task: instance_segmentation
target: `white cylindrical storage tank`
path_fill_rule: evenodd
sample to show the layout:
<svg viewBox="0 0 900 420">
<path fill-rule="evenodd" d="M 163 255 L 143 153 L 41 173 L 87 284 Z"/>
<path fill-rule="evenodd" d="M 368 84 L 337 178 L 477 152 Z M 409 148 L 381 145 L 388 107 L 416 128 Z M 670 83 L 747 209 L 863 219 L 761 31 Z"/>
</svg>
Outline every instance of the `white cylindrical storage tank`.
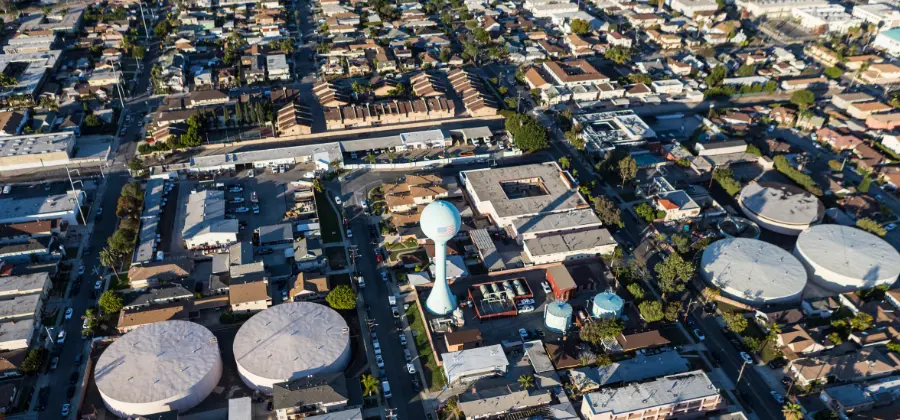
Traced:
<svg viewBox="0 0 900 420">
<path fill-rule="evenodd" d="M 811 281 L 820 286 L 835 292 L 848 292 L 883 285 L 892 285 L 900 274 L 900 253 L 891 245 L 875 235 L 853 227 L 831 224 L 814 226 L 799 235 L 793 254 L 804 264 Z"/>
<path fill-rule="evenodd" d="M 604 292 L 596 295 L 593 297 L 590 311 L 592 316 L 596 318 L 601 318 L 620 317 L 624 305 L 623 299 L 614 293 Z"/>
<path fill-rule="evenodd" d="M 738 198 L 738 202 L 744 214 L 751 220 L 761 227 L 780 234 L 796 236 L 811 225 L 819 223 L 824 218 L 824 206 L 818 198 L 806 191 L 796 186 L 771 182 L 750 183 L 742 189 Z"/>
<path fill-rule="evenodd" d="M 274 384 L 312 375 L 341 372 L 348 364 L 351 354 L 349 330 L 345 321 L 337 312 L 323 305 L 306 302 L 291 302 L 274 306 L 255 315 L 245 322 L 235 337 L 233 347 L 235 359 L 240 377 L 251 388 L 268 394 L 272 393 Z"/>
<path fill-rule="evenodd" d="M 703 252 L 700 264 L 700 274 L 706 282 L 720 289 L 723 295 L 748 304 L 756 305 L 796 301 L 800 298 L 807 281 L 807 276 L 802 264 L 788 252 L 777 246 L 758 240 L 746 238 L 726 238 L 710 244 Z"/>
<path fill-rule="evenodd" d="M 126 418 L 151 415 L 171 411 L 184 412 L 196 406 L 206 398 L 217 385 L 222 375 L 223 367 L 217 340 L 209 330 L 198 324 L 186 321 L 163 321 L 140 327 L 126 334 L 111 344 L 100 357 L 94 369 L 94 379 L 106 407 L 118 417 Z"/>
<path fill-rule="evenodd" d="M 555 301 L 546 305 L 545 314 L 545 326 L 552 331 L 559 333 L 565 333 L 569 328 L 571 324 L 571 319 L 573 311 L 572 307 L 567 303 L 559 301 Z"/>
</svg>

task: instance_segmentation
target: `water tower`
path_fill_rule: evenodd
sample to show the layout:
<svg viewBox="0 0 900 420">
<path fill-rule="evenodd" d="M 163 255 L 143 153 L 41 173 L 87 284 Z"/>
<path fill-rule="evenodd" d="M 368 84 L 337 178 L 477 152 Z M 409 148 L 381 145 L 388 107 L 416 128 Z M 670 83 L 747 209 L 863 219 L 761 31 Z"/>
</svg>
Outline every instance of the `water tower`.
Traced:
<svg viewBox="0 0 900 420">
<path fill-rule="evenodd" d="M 451 292 L 446 277 L 446 243 L 458 233 L 461 225 L 460 215 L 456 207 L 445 201 L 434 201 L 426 206 L 421 215 L 420 222 L 423 233 L 435 242 L 435 276 L 433 288 L 426 301 L 426 308 L 431 312 L 438 315 L 445 315 L 451 312 L 456 306 L 455 298 Z"/>
</svg>

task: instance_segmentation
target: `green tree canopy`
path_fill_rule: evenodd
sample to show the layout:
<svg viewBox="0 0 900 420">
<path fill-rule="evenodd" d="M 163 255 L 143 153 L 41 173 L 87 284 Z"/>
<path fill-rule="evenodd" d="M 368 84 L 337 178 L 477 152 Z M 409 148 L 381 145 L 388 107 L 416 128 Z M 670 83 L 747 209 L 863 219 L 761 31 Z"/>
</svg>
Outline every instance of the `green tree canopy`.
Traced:
<svg viewBox="0 0 900 420">
<path fill-rule="evenodd" d="M 723 317 L 726 323 L 727 328 L 732 331 L 739 334 L 743 332 L 747 328 L 748 324 L 747 320 L 742 314 L 734 312 L 723 312 Z"/>
<path fill-rule="evenodd" d="M 512 135 L 515 146 L 525 152 L 533 152 L 545 149 L 549 147 L 546 130 L 532 118 L 523 114 L 512 113 L 506 120 L 505 127 Z"/>
<path fill-rule="evenodd" d="M 590 32 L 591 28 L 589 24 L 586 20 L 582 19 L 573 19 L 569 25 L 572 32 L 578 35 L 583 35 Z"/>
<path fill-rule="evenodd" d="M 329 292 L 326 297 L 326 301 L 331 308 L 338 310 L 351 310 L 356 308 L 357 296 L 355 292 L 348 285 L 339 285 Z"/>
<path fill-rule="evenodd" d="M 121 310 L 123 306 L 123 300 L 121 296 L 117 293 L 113 291 L 106 291 L 101 295 L 99 300 L 98 305 L 103 312 L 107 314 L 112 314 L 117 312 Z"/>
<path fill-rule="evenodd" d="M 20 369 L 25 375 L 32 375 L 38 372 L 43 366 L 46 361 L 47 355 L 47 350 L 41 346 L 30 350 L 21 364 Z"/>
<path fill-rule="evenodd" d="M 824 69 L 824 73 L 828 78 L 833 79 L 838 79 L 843 75 L 843 71 L 839 68 L 835 66 L 831 66 L 833 67 L 827 67 Z"/>
<path fill-rule="evenodd" d="M 815 100 L 815 96 L 812 91 L 806 89 L 800 90 L 793 93 L 790 100 L 792 104 L 796 105 L 800 110 L 806 110 L 814 104 Z"/>
<path fill-rule="evenodd" d="M 619 46 L 615 46 L 607 49 L 604 53 L 604 57 L 618 64 L 624 64 L 630 61 L 632 56 L 631 52 L 629 49 Z"/>
<path fill-rule="evenodd" d="M 638 306 L 641 317 L 646 321 L 650 323 L 659 321 L 663 319 L 665 315 L 662 306 L 660 302 L 655 300 L 650 300 L 641 302 Z"/>
<path fill-rule="evenodd" d="M 672 322 L 677 321 L 679 314 L 683 307 L 681 302 L 676 300 L 672 300 L 674 301 L 667 302 L 664 309 L 664 316 L 667 321 Z"/>
<path fill-rule="evenodd" d="M 880 237 L 884 237 L 887 233 L 887 230 L 877 222 L 870 218 L 866 217 L 857 220 L 856 227 L 858 228 L 876 235 Z"/>
<path fill-rule="evenodd" d="M 626 287 L 629 292 L 634 298 L 635 300 L 639 300 L 643 299 L 645 295 L 644 290 L 639 283 L 635 282 L 627 285 Z"/>
<path fill-rule="evenodd" d="M 623 227 L 623 222 L 622 222 L 619 208 L 607 197 L 601 196 L 592 199 L 594 208 L 599 218 L 605 225 Z"/>
<path fill-rule="evenodd" d="M 583 326 L 578 334 L 581 340 L 594 344 L 598 344 L 605 339 L 615 338 L 622 331 L 624 327 L 621 321 L 615 318 L 600 318 Z"/>
<path fill-rule="evenodd" d="M 695 269 L 694 265 L 689 261 L 684 260 L 678 253 L 669 254 L 662 262 L 655 264 L 654 269 L 657 274 L 660 288 L 662 292 L 667 294 L 680 292 L 684 290 L 684 283 L 690 280 L 694 273 Z"/>
</svg>

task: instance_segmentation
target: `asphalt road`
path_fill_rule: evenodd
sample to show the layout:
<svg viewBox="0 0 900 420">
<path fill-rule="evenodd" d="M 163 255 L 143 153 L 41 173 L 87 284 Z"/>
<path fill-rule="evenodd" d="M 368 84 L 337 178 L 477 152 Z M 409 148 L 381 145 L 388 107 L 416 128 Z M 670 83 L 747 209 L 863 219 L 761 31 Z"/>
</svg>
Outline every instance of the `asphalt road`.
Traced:
<svg viewBox="0 0 900 420">
<path fill-rule="evenodd" d="M 412 387 L 411 378 L 406 369 L 406 362 L 399 336 L 401 332 L 398 327 L 400 321 L 394 319 L 387 297 L 391 294 L 389 285 L 382 281 L 375 257 L 375 248 L 367 227 L 367 216 L 351 218 L 351 228 L 353 235 L 351 242 L 357 246 L 360 256 L 356 263 L 359 273 L 365 280 L 366 287 L 362 291 L 364 300 L 371 308 L 370 317 L 376 324 L 375 331 L 381 347 L 385 366 L 381 380 L 388 379 L 393 396 L 386 404 L 395 409 L 399 419 L 423 419 L 425 411 L 421 397 Z M 413 344 L 408 350 L 415 358 L 416 352 Z M 359 207 L 353 206 L 349 210 L 359 212 Z"/>
</svg>

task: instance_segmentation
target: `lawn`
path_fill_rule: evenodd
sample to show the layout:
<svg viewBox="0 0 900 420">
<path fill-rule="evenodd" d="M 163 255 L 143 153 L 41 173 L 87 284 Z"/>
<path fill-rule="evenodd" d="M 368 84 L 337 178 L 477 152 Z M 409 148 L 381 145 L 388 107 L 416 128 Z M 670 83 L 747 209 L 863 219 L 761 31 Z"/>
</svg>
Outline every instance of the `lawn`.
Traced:
<svg viewBox="0 0 900 420">
<path fill-rule="evenodd" d="M 316 192 L 315 198 L 320 225 L 322 237 L 324 243 L 339 242 L 343 242 L 343 238 L 341 234 L 342 225 L 339 216 L 337 215 L 328 198 L 324 193 Z"/>
<path fill-rule="evenodd" d="M 414 238 L 409 238 L 401 242 L 386 244 L 385 247 L 390 251 L 399 251 L 416 248 L 418 247 L 418 241 Z"/>
<path fill-rule="evenodd" d="M 438 366 L 434 357 L 423 321 L 420 316 L 418 305 L 411 305 L 406 312 L 410 327 L 414 332 L 417 350 L 425 376 L 428 382 L 426 385 L 430 391 L 442 390 L 446 383 L 442 367 Z"/>
</svg>

